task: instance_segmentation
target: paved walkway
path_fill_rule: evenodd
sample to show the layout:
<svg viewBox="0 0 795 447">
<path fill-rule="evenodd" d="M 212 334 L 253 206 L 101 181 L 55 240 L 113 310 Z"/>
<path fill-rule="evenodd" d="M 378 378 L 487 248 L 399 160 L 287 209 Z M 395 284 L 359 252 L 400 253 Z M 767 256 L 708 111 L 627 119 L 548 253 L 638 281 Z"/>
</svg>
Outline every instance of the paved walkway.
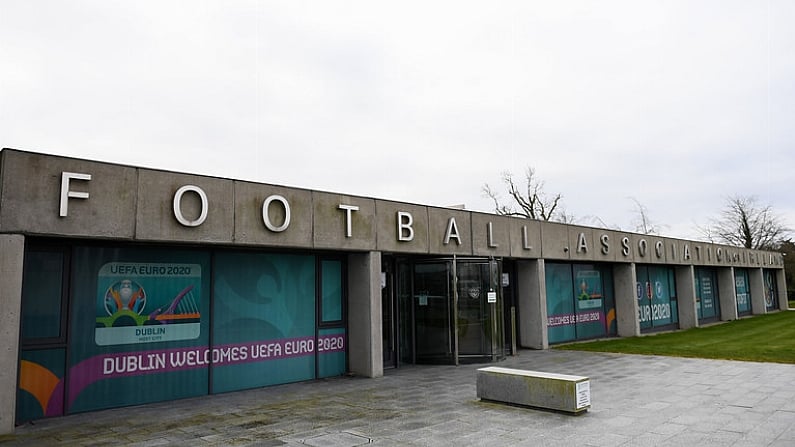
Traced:
<svg viewBox="0 0 795 447">
<path fill-rule="evenodd" d="M 387 371 L 384 378 L 372 379 L 345 377 L 48 419 L 18 427 L 14 435 L 0 437 L 8 445 L 70 445 L 281 446 L 490 446 L 791 446 L 795 445 L 795 365 L 590 353 L 551 350 L 547 351 L 524 351 L 497 366 L 590 376 L 592 407 L 587 413 L 576 416 L 478 401 L 475 391 L 475 369 L 484 365 L 446 366 L 413 366 Z"/>
</svg>

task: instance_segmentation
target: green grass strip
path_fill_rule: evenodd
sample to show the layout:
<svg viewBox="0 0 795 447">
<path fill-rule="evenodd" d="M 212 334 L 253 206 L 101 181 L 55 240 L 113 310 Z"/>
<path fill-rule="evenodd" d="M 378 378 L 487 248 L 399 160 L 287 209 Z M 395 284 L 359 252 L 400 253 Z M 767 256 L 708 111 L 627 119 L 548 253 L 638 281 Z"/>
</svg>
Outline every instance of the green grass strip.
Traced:
<svg viewBox="0 0 795 447">
<path fill-rule="evenodd" d="M 608 352 L 735 360 L 795 364 L 795 311 L 782 311 L 709 326 L 679 331 L 624 338 L 573 343 L 553 347 L 557 349 L 602 352 Z"/>
</svg>

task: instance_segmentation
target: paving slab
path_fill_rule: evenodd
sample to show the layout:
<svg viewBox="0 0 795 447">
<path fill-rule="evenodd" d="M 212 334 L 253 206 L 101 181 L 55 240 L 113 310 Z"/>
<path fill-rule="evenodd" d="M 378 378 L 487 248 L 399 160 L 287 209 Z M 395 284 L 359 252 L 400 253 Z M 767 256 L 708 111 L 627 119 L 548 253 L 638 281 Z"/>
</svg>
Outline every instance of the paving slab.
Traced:
<svg viewBox="0 0 795 447">
<path fill-rule="evenodd" d="M 17 427 L 14 434 L 0 436 L 3 445 L 61 445 L 84 446 L 114 445 L 267 446 L 371 445 L 378 446 L 528 446 L 660 446 L 707 445 L 734 446 L 795 446 L 795 365 L 551 350 L 525 350 L 494 365 L 536 371 L 586 376 L 591 380 L 591 409 L 578 416 L 481 401 L 476 396 L 476 369 L 486 365 L 435 366 L 413 365 L 385 371 L 385 377 L 372 379 L 348 376 L 154 404 L 93 412 L 40 420 Z"/>
</svg>

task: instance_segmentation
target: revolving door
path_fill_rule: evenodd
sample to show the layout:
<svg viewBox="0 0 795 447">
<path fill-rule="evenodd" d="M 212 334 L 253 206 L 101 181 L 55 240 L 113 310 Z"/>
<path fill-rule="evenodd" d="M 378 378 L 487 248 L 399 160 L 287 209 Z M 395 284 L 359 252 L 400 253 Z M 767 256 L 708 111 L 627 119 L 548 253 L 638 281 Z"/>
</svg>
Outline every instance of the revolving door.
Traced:
<svg viewBox="0 0 795 447">
<path fill-rule="evenodd" d="M 435 258 L 418 261 L 401 260 L 397 262 L 398 325 L 400 361 L 406 363 L 452 364 L 496 361 L 504 357 L 503 299 L 500 284 L 500 261 L 490 259 Z"/>
</svg>

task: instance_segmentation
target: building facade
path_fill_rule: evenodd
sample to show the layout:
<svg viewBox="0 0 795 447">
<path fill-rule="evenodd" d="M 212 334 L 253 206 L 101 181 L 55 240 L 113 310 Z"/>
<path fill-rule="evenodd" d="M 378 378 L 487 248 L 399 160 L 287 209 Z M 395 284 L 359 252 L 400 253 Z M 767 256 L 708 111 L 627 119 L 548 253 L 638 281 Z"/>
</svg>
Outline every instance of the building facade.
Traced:
<svg viewBox="0 0 795 447">
<path fill-rule="evenodd" d="M 279 186 L 127 166 L 6 149 L 0 153 L 0 337 L 3 369 L 0 373 L 0 433 L 12 432 L 15 424 L 45 417 L 203 395 L 348 374 L 377 377 L 387 368 L 413 363 L 495 362 L 521 348 L 543 349 L 560 342 L 688 328 L 787 308 L 782 254 L 706 243 Z"/>
</svg>

